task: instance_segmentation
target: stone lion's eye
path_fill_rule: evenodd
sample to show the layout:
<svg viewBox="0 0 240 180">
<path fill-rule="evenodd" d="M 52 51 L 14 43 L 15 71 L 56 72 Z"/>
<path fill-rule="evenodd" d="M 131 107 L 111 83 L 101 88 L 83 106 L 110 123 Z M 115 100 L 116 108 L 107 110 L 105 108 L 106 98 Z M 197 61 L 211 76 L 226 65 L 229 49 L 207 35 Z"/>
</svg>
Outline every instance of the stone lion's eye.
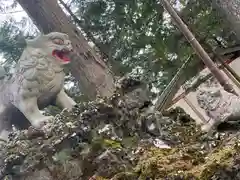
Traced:
<svg viewBox="0 0 240 180">
<path fill-rule="evenodd" d="M 62 39 L 56 38 L 54 39 L 53 40 L 53 41 L 55 44 L 62 45 L 64 44 L 64 41 Z"/>
</svg>

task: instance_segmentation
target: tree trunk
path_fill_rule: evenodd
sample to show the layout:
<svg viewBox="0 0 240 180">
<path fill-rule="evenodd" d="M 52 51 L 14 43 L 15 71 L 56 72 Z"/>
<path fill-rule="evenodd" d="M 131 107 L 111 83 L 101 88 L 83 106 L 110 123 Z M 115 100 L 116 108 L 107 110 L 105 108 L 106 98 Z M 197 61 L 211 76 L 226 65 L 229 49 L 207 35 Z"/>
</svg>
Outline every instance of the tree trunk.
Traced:
<svg viewBox="0 0 240 180">
<path fill-rule="evenodd" d="M 106 65 L 96 54 L 93 50 L 88 44 L 84 37 L 77 28 L 70 20 L 61 8 L 56 0 L 17 0 L 18 2 L 27 13 L 42 33 L 47 33 L 55 31 L 60 32 L 67 33 L 69 36 L 74 48 L 74 52 L 72 55 L 72 62 L 70 66 L 72 75 L 81 83 L 81 91 L 91 99 L 95 98 L 98 93 L 101 96 L 105 96 L 109 97 L 113 93 L 114 89 L 114 80 L 112 75 L 109 69 Z"/>
<path fill-rule="evenodd" d="M 102 43 L 95 38 L 93 34 L 89 31 L 88 27 L 84 24 L 84 22 L 79 19 L 72 11 L 68 5 L 62 0 L 59 0 L 59 2 L 67 11 L 70 15 L 74 21 L 86 34 L 87 38 L 93 42 L 100 51 L 102 57 L 107 58 L 109 63 L 108 62 L 109 68 L 111 65 L 111 69 L 115 75 L 119 75 L 121 76 L 123 75 L 120 69 L 122 68 L 122 65 L 118 62 L 113 59 L 111 55 L 111 48 L 107 45 Z M 86 18 L 85 21 L 87 21 Z"/>
<path fill-rule="evenodd" d="M 238 0 L 213 0 L 213 5 L 218 11 L 219 12 L 228 20 L 232 27 L 239 41 L 240 41 L 240 1 Z"/>
</svg>

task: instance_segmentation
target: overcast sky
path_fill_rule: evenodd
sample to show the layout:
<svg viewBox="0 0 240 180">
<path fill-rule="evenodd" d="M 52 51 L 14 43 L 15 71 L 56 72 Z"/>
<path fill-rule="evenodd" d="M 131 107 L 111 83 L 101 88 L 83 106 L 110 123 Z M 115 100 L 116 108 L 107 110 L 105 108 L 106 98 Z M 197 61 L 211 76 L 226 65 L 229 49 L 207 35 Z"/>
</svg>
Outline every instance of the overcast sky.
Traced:
<svg viewBox="0 0 240 180">
<path fill-rule="evenodd" d="M 31 20 L 28 16 L 26 12 L 22 9 L 22 7 L 18 4 L 16 8 L 7 10 L 4 11 L 6 12 L 0 12 L 0 24 L 7 20 L 8 19 L 12 18 L 18 22 L 20 22 L 23 18 L 27 18 L 28 19 L 27 24 L 27 25 L 24 30 L 29 31 L 31 31 L 32 28 L 36 28 L 34 24 L 33 24 Z M 7 6 L 11 5 L 13 2 L 13 0 L 1 0 L 1 4 L 0 5 Z M 70 1 L 68 0 L 64 0 L 64 2 L 68 3 Z"/>
<path fill-rule="evenodd" d="M 6 20 L 11 17 L 14 17 L 14 19 L 17 19 L 15 20 L 20 21 L 23 17 L 27 17 L 27 15 L 21 7 L 20 5 L 16 5 L 18 6 L 14 9 L 5 10 L 5 12 L 0 13 L 0 22 L 2 22 Z M 4 2 L 0 5 L 8 6 L 6 5 L 11 5 L 13 1 L 11 0 L 5 0 L 0 2 Z"/>
</svg>

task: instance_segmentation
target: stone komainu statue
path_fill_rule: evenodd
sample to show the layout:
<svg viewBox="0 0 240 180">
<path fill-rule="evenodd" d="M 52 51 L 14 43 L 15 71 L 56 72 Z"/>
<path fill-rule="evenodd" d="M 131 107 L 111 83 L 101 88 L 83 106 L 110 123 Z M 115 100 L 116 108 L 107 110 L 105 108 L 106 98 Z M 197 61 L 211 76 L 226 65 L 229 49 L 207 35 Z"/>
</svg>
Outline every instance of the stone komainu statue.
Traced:
<svg viewBox="0 0 240 180">
<path fill-rule="evenodd" d="M 224 90 L 218 82 L 216 78 L 212 77 L 206 81 L 199 86 L 197 90 L 197 100 L 200 107 L 205 110 L 206 113 L 209 117 L 210 118 L 208 123 L 202 126 L 202 130 L 207 132 L 216 127 L 221 123 L 224 122 L 235 121 L 239 121 L 240 119 L 240 99 L 239 97 Z"/>
<path fill-rule="evenodd" d="M 63 70 L 64 65 L 69 63 L 71 61 L 68 57 L 69 52 L 72 51 L 72 46 L 67 34 L 57 32 L 53 32 L 46 35 L 42 35 L 32 40 L 27 40 L 27 45 L 22 54 L 11 77 L 6 77 L 0 80 L 0 131 L 2 138 L 6 138 L 7 133 L 12 130 L 12 125 L 14 125 L 21 130 L 27 128 L 31 125 L 34 127 L 39 128 L 46 122 L 53 118 L 52 116 L 46 116 L 42 115 L 39 109 L 42 109 L 49 105 L 56 105 L 65 108 L 71 109 L 76 104 L 64 91 L 63 87 L 65 74 Z"/>
</svg>

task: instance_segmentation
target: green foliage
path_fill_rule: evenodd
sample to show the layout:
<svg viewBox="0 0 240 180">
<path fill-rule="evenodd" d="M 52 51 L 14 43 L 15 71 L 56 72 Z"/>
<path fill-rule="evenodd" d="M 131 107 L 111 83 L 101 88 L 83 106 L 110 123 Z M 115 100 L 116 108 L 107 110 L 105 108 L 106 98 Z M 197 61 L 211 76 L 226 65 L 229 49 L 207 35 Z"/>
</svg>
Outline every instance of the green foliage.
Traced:
<svg viewBox="0 0 240 180">
<path fill-rule="evenodd" d="M 157 6 L 157 1 L 153 0 L 149 1 L 138 0 L 138 1 L 117 1 L 98 1 L 89 3 L 85 3 L 85 7 L 83 12 L 81 7 L 83 3 L 79 4 L 79 11 L 77 12 L 79 16 L 84 22 L 84 26 L 88 27 L 89 31 L 101 42 L 109 47 L 109 50 L 115 61 L 121 62 L 124 66 L 123 71 L 128 72 L 135 70 L 137 74 L 142 74 L 144 79 L 150 82 L 155 80 L 160 75 L 157 73 L 165 68 L 160 62 L 166 60 L 167 49 L 162 40 L 167 32 L 164 26 L 159 26 L 163 20 L 163 8 Z"/>
<path fill-rule="evenodd" d="M 19 39 L 22 38 L 22 33 L 17 27 L 12 24 L 14 23 L 4 22 L 0 30 L 0 53 L 2 53 L 6 60 L 7 58 L 7 63 L 11 64 L 12 63 L 18 59 L 22 52 L 22 50 L 24 46 L 24 40 L 23 42 Z"/>
<path fill-rule="evenodd" d="M 157 0 L 150 0 L 146 1 L 142 0 L 127 1 L 123 0 L 98 0 L 94 1 L 84 0 L 73 0 L 66 4 L 76 11 L 74 13 L 80 21 L 74 22 L 84 31 L 87 38 L 95 43 L 101 52 L 108 55 L 108 63 L 123 74 L 131 72 L 133 74 L 141 75 L 143 80 L 161 89 L 167 85 L 176 73 L 177 70 L 190 55 L 195 53 L 182 34 L 174 25 L 169 17 Z M 178 9 L 178 13 L 196 36 L 200 43 L 207 42 L 215 48 L 220 46 L 224 47 L 232 45 L 236 43 L 234 36 L 228 32 L 230 32 L 224 21 L 212 7 L 210 0 L 193 0 L 189 1 L 185 0 L 179 1 L 171 1 L 174 7 Z M 6 64 L 10 65 L 17 60 L 24 46 L 22 39 L 28 35 L 20 29 L 19 23 L 12 20 L 8 20 L 0 27 L 0 52 L 6 60 Z M 203 64 L 198 57 L 194 55 L 188 68 L 182 78 L 182 82 L 196 74 L 203 66 Z M 16 7 L 16 1 L 6 7 L 0 4 L 0 11 L 5 11 Z M 20 22 L 22 27 L 26 25 L 28 20 L 24 19 Z"/>
<path fill-rule="evenodd" d="M 0 54 L 2 54 L 4 59 L 4 63 L 3 61 L 2 64 L 6 69 L 7 71 L 17 62 L 20 57 L 23 50 L 26 45 L 26 43 L 25 39 L 31 38 L 35 37 L 33 33 L 23 32 L 25 31 L 21 30 L 21 25 L 22 27 L 26 26 L 26 21 L 28 21 L 24 18 L 19 22 L 17 22 L 13 19 L 12 18 L 3 22 L 0 28 Z"/>
<path fill-rule="evenodd" d="M 230 28 L 226 22 L 212 6 L 211 7 L 212 2 L 209 0 L 197 1 L 199 0 L 192 0 L 187 3 L 185 9 L 181 12 L 181 16 L 195 34 L 209 43 L 214 47 L 221 46 L 225 47 L 230 46 L 236 43 L 235 39 L 231 33 L 231 29 Z"/>
<path fill-rule="evenodd" d="M 99 41 L 104 45 L 108 47 L 109 54 L 113 57 L 114 61 L 117 61 L 124 65 L 123 72 L 128 72 L 133 71 L 133 73 L 142 75 L 143 79 L 150 83 L 154 83 L 155 86 L 162 88 L 170 81 L 175 74 L 177 70 L 190 55 L 195 53 L 182 34 L 171 22 L 163 8 L 156 0 L 144 1 L 145 0 L 125 1 L 113 0 L 107 1 L 103 0 L 93 1 L 78 1 L 76 0 L 71 3 L 78 6 L 77 15 L 82 22 L 81 27 L 87 27 L 88 31 Z M 178 8 L 180 15 L 196 36 L 199 41 L 206 41 L 216 48 L 220 44 L 227 46 L 235 43 L 230 37 L 228 33 L 229 31 L 226 26 L 216 12 L 212 9 L 210 0 L 205 0 L 201 1 L 195 0 L 189 1 L 184 0 L 180 1 L 174 1 L 173 5 Z M 184 75 L 183 79 L 188 79 L 197 73 L 203 66 L 203 64 L 196 55 L 194 55 L 186 73 Z"/>
</svg>

